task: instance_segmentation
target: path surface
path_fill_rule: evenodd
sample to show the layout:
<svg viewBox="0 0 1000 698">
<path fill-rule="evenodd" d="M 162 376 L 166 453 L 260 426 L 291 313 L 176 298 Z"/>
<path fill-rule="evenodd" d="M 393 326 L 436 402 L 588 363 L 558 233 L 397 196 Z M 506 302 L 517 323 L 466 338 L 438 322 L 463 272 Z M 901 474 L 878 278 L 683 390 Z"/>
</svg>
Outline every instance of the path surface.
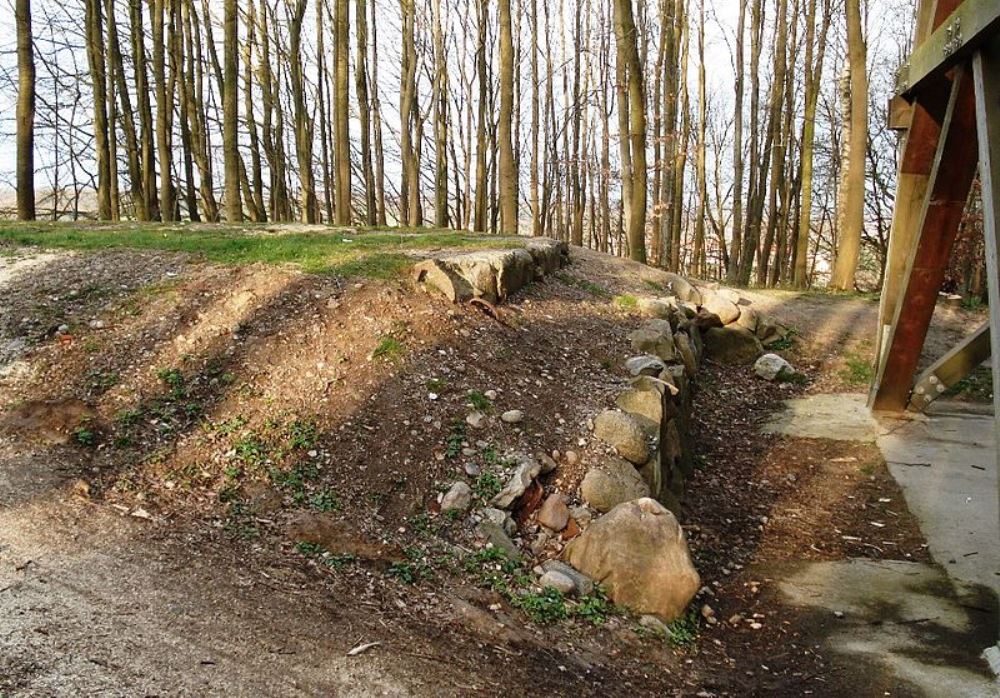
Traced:
<svg viewBox="0 0 1000 698">
<path fill-rule="evenodd" d="M 1000 516 L 998 512 L 997 462 L 994 415 L 961 403 L 945 402 L 935 404 L 930 414 L 903 419 L 883 419 L 878 444 L 884 454 L 890 470 L 902 487 L 911 511 L 919 518 L 933 558 L 955 579 L 988 587 L 1000 596 Z"/>
<path fill-rule="evenodd" d="M 820 438 L 878 444 L 926 538 L 935 565 L 893 560 L 869 561 L 860 559 L 792 565 L 777 572 L 782 592 L 791 603 L 817 611 L 821 635 L 833 650 L 861 661 L 878 663 L 916 693 L 931 696 L 997 696 L 998 687 L 980 653 L 995 642 L 1000 566 L 995 447 L 992 415 L 957 403 L 938 404 L 934 415 L 875 420 L 863 409 L 864 395 L 826 394 L 793 400 L 765 427 L 765 431 L 801 438 Z"/>
</svg>

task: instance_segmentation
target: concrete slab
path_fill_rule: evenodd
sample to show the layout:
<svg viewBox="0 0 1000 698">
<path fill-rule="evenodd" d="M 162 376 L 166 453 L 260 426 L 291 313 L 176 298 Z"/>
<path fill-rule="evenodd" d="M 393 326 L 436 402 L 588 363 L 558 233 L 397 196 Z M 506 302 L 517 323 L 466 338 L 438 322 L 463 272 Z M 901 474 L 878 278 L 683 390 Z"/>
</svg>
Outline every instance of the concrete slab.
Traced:
<svg viewBox="0 0 1000 698">
<path fill-rule="evenodd" d="M 988 589 L 953 582 L 936 566 L 898 561 L 847 560 L 796 564 L 788 569 L 777 570 L 780 591 L 786 602 L 810 612 L 809 624 L 818 640 L 851 662 L 865 662 L 872 669 L 887 676 L 894 695 L 997 697 L 997 689 L 987 664 L 980 656 L 981 648 L 992 641 L 996 620 L 996 607 Z"/>
<path fill-rule="evenodd" d="M 958 580 L 984 585 L 1000 596 L 1000 516 L 998 512 L 997 461 L 994 418 L 979 407 L 952 402 L 938 402 L 930 414 L 880 418 L 881 428 L 877 441 L 892 474 L 902 487 L 909 508 L 918 519 L 933 558 Z"/>
<path fill-rule="evenodd" d="M 866 405 L 866 396 L 859 394 L 819 394 L 785 401 L 785 410 L 775 415 L 763 428 L 764 433 L 780 434 L 801 438 L 819 438 L 849 441 L 872 442 L 876 439 L 878 424 L 872 416 Z"/>
</svg>

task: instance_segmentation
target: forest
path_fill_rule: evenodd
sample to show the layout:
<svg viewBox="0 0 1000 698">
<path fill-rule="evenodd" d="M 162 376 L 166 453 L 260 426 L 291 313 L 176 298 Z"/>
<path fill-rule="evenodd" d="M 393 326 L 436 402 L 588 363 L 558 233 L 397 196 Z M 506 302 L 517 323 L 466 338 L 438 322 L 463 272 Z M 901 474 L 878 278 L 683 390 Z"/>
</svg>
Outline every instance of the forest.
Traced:
<svg viewBox="0 0 1000 698">
<path fill-rule="evenodd" d="M 548 236 L 703 278 L 743 285 L 876 289 L 881 282 L 891 223 L 898 137 L 890 117 L 897 70 L 910 50 L 914 2 L 854 0 L 366 0 L 81 0 L 19 0 L 0 10 L 0 53 L 0 216 L 57 220 L 287 222 L 434 228 Z M 950 275 L 952 288 L 972 297 L 983 293 L 982 254 L 976 204 L 972 201 Z"/>
</svg>

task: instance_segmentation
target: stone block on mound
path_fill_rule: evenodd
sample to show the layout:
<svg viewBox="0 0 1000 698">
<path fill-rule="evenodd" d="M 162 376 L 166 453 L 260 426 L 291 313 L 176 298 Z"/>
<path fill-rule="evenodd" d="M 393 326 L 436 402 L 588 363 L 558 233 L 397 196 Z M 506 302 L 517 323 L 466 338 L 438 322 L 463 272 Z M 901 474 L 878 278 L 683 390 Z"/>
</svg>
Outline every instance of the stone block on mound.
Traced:
<svg viewBox="0 0 1000 698">
<path fill-rule="evenodd" d="M 491 303 L 500 303 L 507 299 L 510 295 L 533 281 L 557 270 L 568 262 L 568 249 L 564 242 L 544 238 L 527 240 L 524 248 L 449 253 L 419 262 L 414 266 L 413 274 L 416 281 L 424 284 L 426 288 L 438 290 L 453 302 L 466 302 L 475 298 L 480 298 Z"/>
</svg>

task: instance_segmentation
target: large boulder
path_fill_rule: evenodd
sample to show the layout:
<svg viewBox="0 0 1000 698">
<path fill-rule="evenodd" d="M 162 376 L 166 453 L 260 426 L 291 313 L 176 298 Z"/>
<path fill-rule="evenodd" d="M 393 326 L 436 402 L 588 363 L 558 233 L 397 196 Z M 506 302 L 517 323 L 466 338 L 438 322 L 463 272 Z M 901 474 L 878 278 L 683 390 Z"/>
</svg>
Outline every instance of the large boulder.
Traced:
<svg viewBox="0 0 1000 698">
<path fill-rule="evenodd" d="M 648 317 L 663 319 L 669 319 L 675 310 L 676 306 L 667 301 L 659 299 L 646 297 L 641 297 L 637 299 L 637 308 L 640 313 Z"/>
<path fill-rule="evenodd" d="M 702 294 L 702 308 L 719 317 L 723 325 L 727 325 L 734 322 L 739 318 L 741 311 L 737 305 L 719 292 L 705 290 Z"/>
<path fill-rule="evenodd" d="M 688 301 L 699 305 L 702 301 L 700 292 L 690 283 L 682 277 L 673 273 L 667 273 L 665 287 L 675 296 L 683 301 Z"/>
<path fill-rule="evenodd" d="M 669 623 L 682 615 L 700 586 L 700 578 L 692 563 L 683 531 L 674 515 L 660 503 L 649 497 L 622 503 L 594 522 L 577 538 L 568 544 L 563 557 L 575 568 L 601 584 L 615 603 L 626 606 L 639 614 L 651 614 Z"/>
<path fill-rule="evenodd" d="M 752 363 L 763 353 L 763 347 L 755 335 L 749 331 L 736 325 L 708 329 L 704 334 L 705 353 L 707 357 L 724 364 L 735 365 L 744 365 Z"/>
<path fill-rule="evenodd" d="M 690 377 L 696 376 L 698 371 L 698 361 L 690 338 L 688 334 L 684 332 L 678 332 L 674 337 L 675 344 L 677 351 L 684 366 Z"/>
<path fill-rule="evenodd" d="M 631 387 L 618 395 L 616 399 L 616 405 L 625 412 L 631 415 L 648 431 L 654 434 L 658 433 L 665 416 L 666 390 L 666 384 L 658 379 L 644 376 L 633 379 Z"/>
<path fill-rule="evenodd" d="M 650 495 L 650 488 L 633 465 L 621 459 L 614 459 L 588 471 L 581 484 L 581 496 L 591 507 L 603 513 L 609 511 L 621 503 Z"/>
<path fill-rule="evenodd" d="M 795 369 L 782 357 L 776 354 L 770 353 L 759 357 L 754 365 L 754 370 L 757 376 L 769 381 L 789 379 L 795 375 Z"/>
<path fill-rule="evenodd" d="M 625 361 L 625 369 L 633 376 L 657 376 L 666 368 L 666 364 L 658 357 L 645 354 L 631 357 Z"/>
<path fill-rule="evenodd" d="M 609 445 L 615 448 L 619 455 L 632 463 L 641 465 L 647 461 L 649 453 L 646 437 L 638 420 L 626 413 L 614 410 L 606 410 L 595 418 L 594 427 L 595 436 Z"/>
<path fill-rule="evenodd" d="M 665 331 L 657 325 L 643 327 L 632 332 L 628 336 L 634 350 L 641 353 L 655 356 L 666 362 L 674 359 L 676 354 L 674 342 L 669 323 L 665 320 L 655 320 L 654 323 L 661 323 L 667 326 Z"/>
</svg>

